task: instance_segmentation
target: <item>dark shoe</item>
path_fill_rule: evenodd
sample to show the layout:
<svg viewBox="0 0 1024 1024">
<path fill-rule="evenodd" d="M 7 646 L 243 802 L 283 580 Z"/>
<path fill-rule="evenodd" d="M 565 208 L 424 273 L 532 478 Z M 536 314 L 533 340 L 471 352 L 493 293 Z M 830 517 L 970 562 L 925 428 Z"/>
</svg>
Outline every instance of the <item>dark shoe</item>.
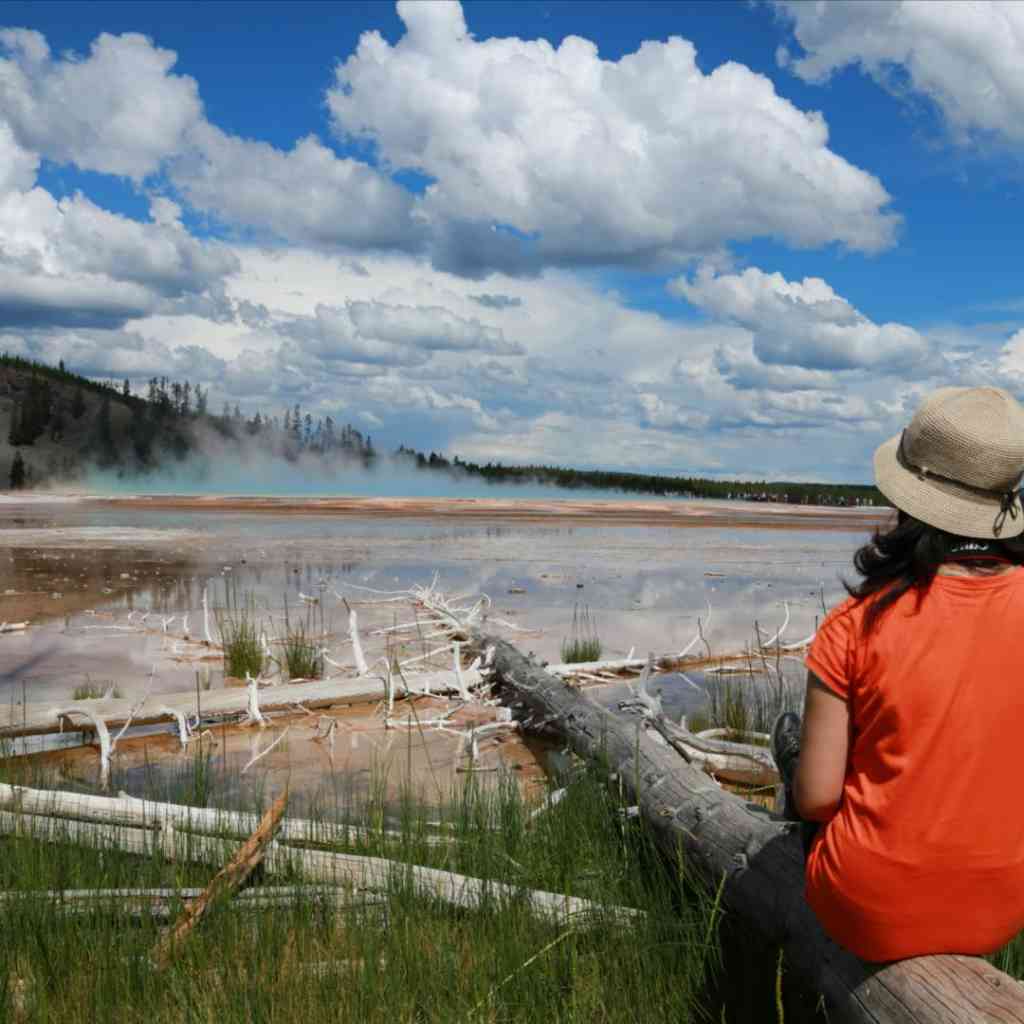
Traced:
<svg viewBox="0 0 1024 1024">
<path fill-rule="evenodd" d="M 792 787 L 797 761 L 800 751 L 801 723 L 800 716 L 793 712 L 784 712 L 777 717 L 771 732 L 771 750 L 782 781 L 788 790 Z"/>
</svg>

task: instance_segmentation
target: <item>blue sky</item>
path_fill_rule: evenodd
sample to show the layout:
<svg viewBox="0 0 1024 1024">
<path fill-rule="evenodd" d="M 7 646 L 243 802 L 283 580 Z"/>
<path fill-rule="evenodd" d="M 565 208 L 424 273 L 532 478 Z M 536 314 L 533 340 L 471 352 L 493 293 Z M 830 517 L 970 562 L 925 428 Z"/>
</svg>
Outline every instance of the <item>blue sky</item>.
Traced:
<svg viewBox="0 0 1024 1024">
<path fill-rule="evenodd" d="M 0 348 L 57 360 L 96 377 L 186 376 L 250 412 L 302 405 L 369 430 L 386 446 L 401 442 L 469 457 L 757 477 L 868 479 L 872 447 L 901 427 L 925 391 L 944 384 L 993 384 L 1024 394 L 1024 292 L 1017 269 L 1024 135 L 1024 86 L 1019 80 L 1024 6 L 1011 3 L 736 3 L 422 2 L 414 3 L 5 3 L 0 48 Z"/>
</svg>

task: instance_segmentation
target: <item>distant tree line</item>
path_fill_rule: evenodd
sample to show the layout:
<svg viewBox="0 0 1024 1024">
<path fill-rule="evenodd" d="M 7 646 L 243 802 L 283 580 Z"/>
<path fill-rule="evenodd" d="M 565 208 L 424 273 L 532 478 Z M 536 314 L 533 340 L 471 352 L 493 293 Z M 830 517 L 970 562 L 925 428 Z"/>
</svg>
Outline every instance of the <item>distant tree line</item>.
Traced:
<svg viewBox="0 0 1024 1024">
<path fill-rule="evenodd" d="M 16 451 L 8 481 L 12 488 L 30 486 L 36 479 L 19 450 L 47 434 L 56 443 L 74 435 L 84 456 L 102 467 L 143 472 L 159 467 L 168 457 L 181 460 L 204 445 L 203 429 L 228 440 L 251 442 L 290 461 L 307 456 L 373 465 L 378 456 L 372 440 L 350 424 L 339 425 L 331 416 L 314 417 L 297 403 L 277 416 L 258 411 L 246 418 L 238 405 L 225 404 L 220 415 L 208 411 L 208 393 L 201 386 L 157 376 L 148 381 L 144 395 L 132 394 L 130 380 L 96 382 L 67 370 L 62 362 L 56 367 L 0 352 L 0 368 L 9 367 L 29 377 L 13 407 L 8 442 Z M 506 465 L 492 461 L 482 464 L 432 452 L 425 454 L 402 444 L 394 454 L 397 460 L 420 469 L 476 478 L 495 484 L 543 484 L 569 489 L 599 489 L 651 495 L 845 506 L 886 504 L 874 486 L 804 482 L 726 481 L 690 476 L 672 476 L 537 465 Z M 87 394 L 94 396 L 94 412 L 88 417 Z M 66 455 L 62 472 L 71 472 L 73 459 Z"/>
<path fill-rule="evenodd" d="M 844 506 L 886 505 L 887 501 L 875 487 L 870 485 L 765 481 L 743 482 L 718 480 L 689 476 L 667 476 L 617 471 L 586 470 L 538 465 L 504 465 L 499 462 L 476 463 L 455 457 L 450 460 L 434 451 L 426 454 L 404 446 L 399 447 L 396 456 L 419 469 L 440 471 L 455 475 L 470 475 L 494 484 L 547 484 L 569 489 L 597 489 L 675 497 Z"/>
</svg>

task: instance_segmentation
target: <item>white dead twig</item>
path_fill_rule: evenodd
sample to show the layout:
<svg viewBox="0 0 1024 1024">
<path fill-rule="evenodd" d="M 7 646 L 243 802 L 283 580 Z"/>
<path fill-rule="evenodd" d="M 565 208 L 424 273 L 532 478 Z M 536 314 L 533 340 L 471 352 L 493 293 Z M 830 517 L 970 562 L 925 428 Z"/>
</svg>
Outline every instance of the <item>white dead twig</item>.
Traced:
<svg viewBox="0 0 1024 1024">
<path fill-rule="evenodd" d="M 291 727 L 287 726 L 283 731 L 279 737 L 265 749 L 254 757 L 241 769 L 241 773 L 245 773 L 249 768 L 276 748 L 287 735 Z"/>
<path fill-rule="evenodd" d="M 245 721 L 246 725 L 258 725 L 262 728 L 266 726 L 267 720 L 262 714 L 259 707 L 258 684 L 258 679 L 253 677 L 247 671 L 246 676 L 248 691 L 248 703 Z"/>
<path fill-rule="evenodd" d="M 71 716 L 78 715 L 86 719 L 93 727 L 100 745 L 100 786 L 105 789 L 109 784 L 112 749 L 111 738 L 105 721 L 95 712 L 89 709 L 81 707 L 56 708 L 54 714 L 61 722 L 62 726 L 65 719 L 70 720 Z"/>
<path fill-rule="evenodd" d="M 212 646 L 212 641 L 209 624 L 207 586 L 204 584 L 202 595 L 203 623 L 205 640 L 207 644 Z"/>
<path fill-rule="evenodd" d="M 156 673 L 156 664 L 154 661 L 146 686 L 142 695 L 138 701 L 132 706 L 126 719 L 121 728 L 111 742 L 111 746 L 110 753 L 112 757 L 115 752 L 117 744 L 130 726 L 135 716 L 145 703 L 148 698 Z"/>
<path fill-rule="evenodd" d="M 709 600 L 707 600 L 707 617 L 702 624 L 698 617 L 698 629 L 697 633 L 686 647 L 680 651 L 677 656 L 680 660 L 687 655 L 703 638 L 703 628 L 710 622 L 712 611 L 711 605 Z"/>
<path fill-rule="evenodd" d="M 809 636 L 799 641 L 779 645 L 782 651 L 793 651 L 801 649 L 810 645 L 813 641 L 816 635 L 816 632 L 812 632 Z"/>
<path fill-rule="evenodd" d="M 355 610 L 347 601 L 343 599 L 348 611 L 348 617 L 349 637 L 352 643 L 355 666 L 359 676 L 368 675 L 368 668 L 359 636 L 357 614 Z"/>
<path fill-rule="evenodd" d="M 649 678 L 654 668 L 655 660 L 654 655 L 650 653 L 647 664 L 642 672 L 635 688 L 631 686 L 632 697 L 619 702 L 620 709 L 627 710 L 640 710 L 647 718 L 655 718 L 663 714 L 663 709 L 660 693 L 652 694 L 648 688 Z"/>
<path fill-rule="evenodd" d="M 178 726 L 179 740 L 182 751 L 186 749 L 189 742 L 195 738 L 189 723 L 188 717 L 183 711 L 164 705 L 159 708 L 159 713 L 168 715 L 174 718 Z"/>
<path fill-rule="evenodd" d="M 782 624 L 774 635 L 766 641 L 758 639 L 762 647 L 770 647 L 779 642 L 790 621 L 790 611 L 788 602 L 784 602 L 784 619 Z"/>
<path fill-rule="evenodd" d="M 555 790 L 549 793 L 541 805 L 529 813 L 529 820 L 531 821 L 554 807 L 564 799 L 568 793 L 568 789 L 564 787 Z"/>
</svg>

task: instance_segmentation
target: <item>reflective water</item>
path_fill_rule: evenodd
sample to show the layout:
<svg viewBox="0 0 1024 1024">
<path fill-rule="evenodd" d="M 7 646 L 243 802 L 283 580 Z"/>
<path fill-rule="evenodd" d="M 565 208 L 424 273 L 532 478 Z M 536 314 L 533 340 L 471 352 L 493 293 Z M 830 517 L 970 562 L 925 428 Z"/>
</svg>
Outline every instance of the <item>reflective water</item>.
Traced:
<svg viewBox="0 0 1024 1024">
<path fill-rule="evenodd" d="M 294 515 L 159 511 L 68 503 L 0 509 L 0 621 L 32 620 L 26 632 L 0 635 L 0 700 L 15 704 L 69 698 L 77 687 L 115 688 L 123 695 L 179 691 L 225 685 L 220 657 L 204 646 L 203 593 L 207 595 L 209 629 L 216 640 L 216 610 L 234 599 L 252 598 L 270 635 L 281 633 L 285 616 L 322 615 L 333 659 L 348 665 L 351 656 L 344 644 L 346 617 L 339 597 L 372 597 L 366 589 L 401 591 L 434 578 L 447 595 L 490 595 L 493 615 L 522 631 L 509 636 L 522 648 L 554 662 L 570 632 L 574 610 L 587 608 L 602 643 L 602 657 L 684 650 L 702 632 L 691 653 L 736 651 L 752 641 L 756 621 L 769 636 L 790 616 L 784 639 L 797 640 L 812 632 L 823 611 L 842 595 L 840 580 L 866 531 L 585 525 L 569 522 L 501 522 Z M 666 698 L 678 712 L 695 706 L 703 697 L 690 683 L 677 679 L 666 682 Z M 360 612 L 368 629 L 395 621 L 387 606 L 370 606 Z M 219 757 L 248 757 L 251 737 L 226 744 Z M 309 756 L 290 757 L 315 773 L 323 752 L 310 746 Z M 458 743 L 441 741 L 453 760 Z"/>
</svg>

